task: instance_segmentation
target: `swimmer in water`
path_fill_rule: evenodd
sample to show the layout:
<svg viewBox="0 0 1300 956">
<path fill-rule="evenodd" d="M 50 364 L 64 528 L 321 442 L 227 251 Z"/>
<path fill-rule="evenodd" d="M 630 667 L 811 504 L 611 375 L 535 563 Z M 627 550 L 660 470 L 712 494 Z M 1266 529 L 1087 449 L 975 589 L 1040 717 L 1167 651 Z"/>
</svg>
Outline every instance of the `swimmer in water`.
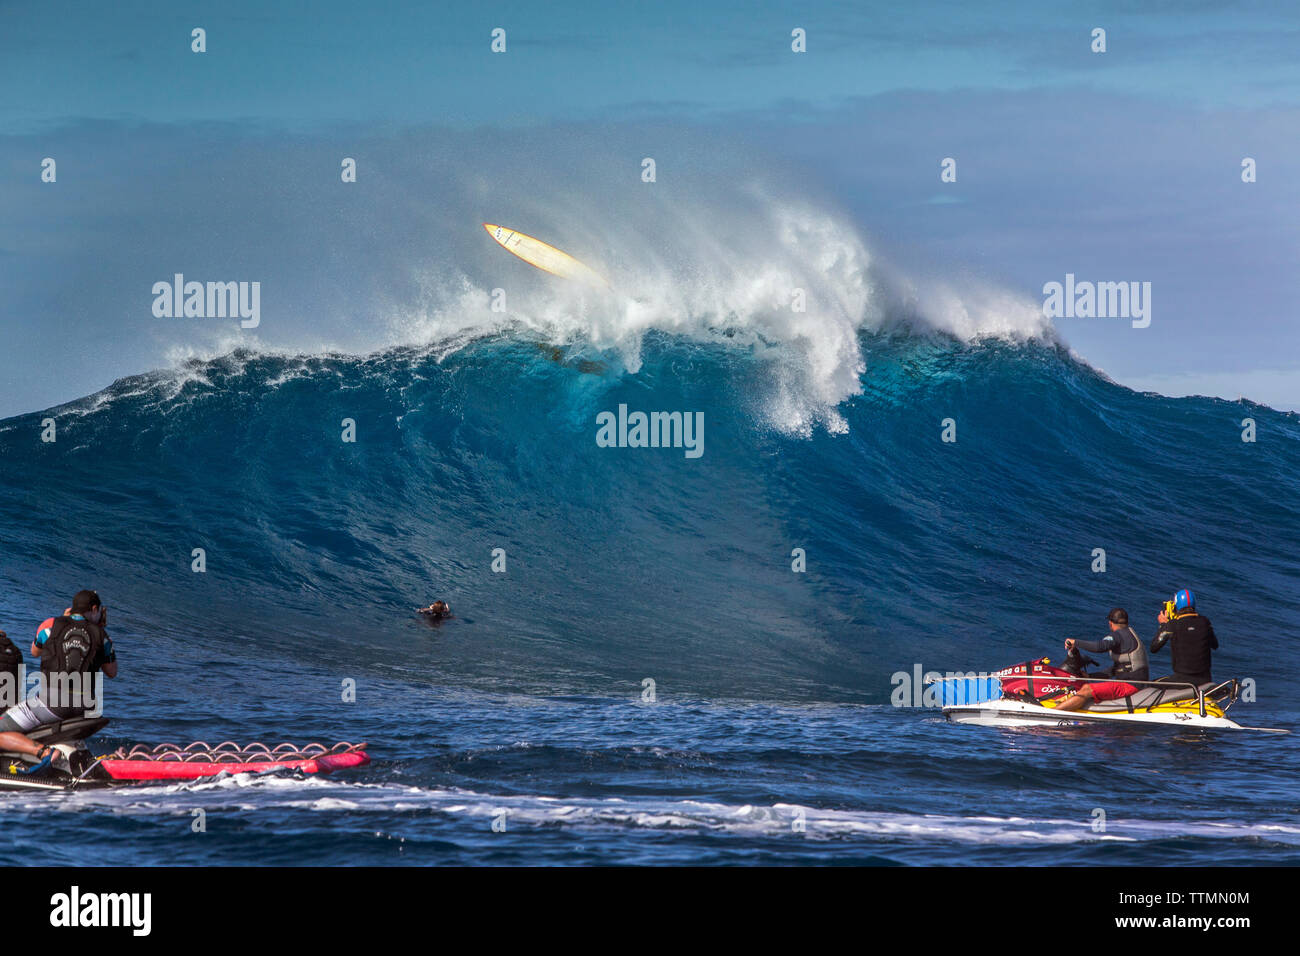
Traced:
<svg viewBox="0 0 1300 956">
<path fill-rule="evenodd" d="M 438 622 L 452 617 L 449 607 L 445 601 L 439 600 L 426 607 L 417 609 L 417 613 L 430 622 Z"/>
</svg>

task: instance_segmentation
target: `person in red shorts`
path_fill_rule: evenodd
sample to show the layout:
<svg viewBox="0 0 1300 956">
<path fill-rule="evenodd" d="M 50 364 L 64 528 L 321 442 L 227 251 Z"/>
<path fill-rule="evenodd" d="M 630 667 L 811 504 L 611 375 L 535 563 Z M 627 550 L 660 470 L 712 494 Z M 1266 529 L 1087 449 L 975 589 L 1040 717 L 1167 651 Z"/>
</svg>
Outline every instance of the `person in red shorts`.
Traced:
<svg viewBox="0 0 1300 956">
<path fill-rule="evenodd" d="M 1056 705 L 1055 710 L 1079 710 L 1092 701 L 1108 701 L 1135 695 L 1139 691 L 1134 685 L 1121 681 L 1105 681 L 1096 683 L 1084 684 L 1077 692 Z"/>
<path fill-rule="evenodd" d="M 1128 676 L 1131 680 L 1145 681 L 1149 679 L 1146 649 L 1130 626 L 1127 612 L 1122 608 L 1114 608 L 1107 614 L 1110 633 L 1097 642 L 1066 640 L 1065 647 L 1069 650 L 1077 649 L 1094 653 L 1109 652 L 1113 666 L 1100 673 L 1088 676 Z M 1125 681 L 1115 680 L 1082 685 L 1078 692 L 1060 702 L 1055 709 L 1078 711 L 1092 701 L 1106 701 L 1120 699 L 1138 693 L 1137 687 Z"/>
</svg>

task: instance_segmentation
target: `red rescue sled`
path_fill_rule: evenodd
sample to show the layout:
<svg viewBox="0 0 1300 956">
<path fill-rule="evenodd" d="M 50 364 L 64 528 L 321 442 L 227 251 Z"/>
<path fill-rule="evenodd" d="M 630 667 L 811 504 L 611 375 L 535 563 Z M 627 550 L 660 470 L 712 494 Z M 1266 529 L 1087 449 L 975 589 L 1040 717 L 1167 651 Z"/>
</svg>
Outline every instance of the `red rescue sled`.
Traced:
<svg viewBox="0 0 1300 956">
<path fill-rule="evenodd" d="M 149 749 L 140 745 L 128 751 L 120 750 L 99 759 L 98 765 L 111 779 L 126 781 L 161 780 L 189 780 L 225 773 L 260 772 L 276 770 L 295 770 L 307 773 L 323 773 L 367 765 L 370 759 L 365 751 L 366 743 L 339 743 L 330 747 L 315 743 L 300 747 L 286 743 L 271 747 L 259 743 L 241 745 L 228 741 L 213 747 L 202 741 L 183 747 L 166 743 Z"/>
</svg>

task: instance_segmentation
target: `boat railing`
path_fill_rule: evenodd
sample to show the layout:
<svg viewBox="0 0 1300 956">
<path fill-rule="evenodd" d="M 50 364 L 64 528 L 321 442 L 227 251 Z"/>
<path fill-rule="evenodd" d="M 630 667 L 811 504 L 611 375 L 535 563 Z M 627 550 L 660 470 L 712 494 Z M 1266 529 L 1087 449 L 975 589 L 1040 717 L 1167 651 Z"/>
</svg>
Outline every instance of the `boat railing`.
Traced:
<svg viewBox="0 0 1300 956">
<path fill-rule="evenodd" d="M 1130 684 L 1135 687 L 1152 687 L 1163 691 L 1154 701 L 1143 705 L 1143 710 L 1150 710 L 1164 702 L 1166 692 L 1179 688 L 1190 688 L 1196 695 L 1200 716 L 1207 716 L 1205 698 L 1216 699 L 1217 694 L 1225 688 L 1229 688 L 1230 697 L 1224 707 L 1225 711 L 1237 698 L 1239 683 L 1235 678 L 1223 681 L 1205 690 L 1199 685 L 1188 682 L 1175 682 L 1166 680 L 1152 681 L 1138 681 L 1125 678 L 1122 674 L 1111 677 L 1084 677 L 1049 675 L 1029 675 L 1010 674 L 999 676 L 998 680 L 1009 679 L 1026 679 L 1029 693 L 1033 695 L 1034 681 L 1069 681 L 1081 683 L 1106 683 L 1118 681 Z"/>
</svg>

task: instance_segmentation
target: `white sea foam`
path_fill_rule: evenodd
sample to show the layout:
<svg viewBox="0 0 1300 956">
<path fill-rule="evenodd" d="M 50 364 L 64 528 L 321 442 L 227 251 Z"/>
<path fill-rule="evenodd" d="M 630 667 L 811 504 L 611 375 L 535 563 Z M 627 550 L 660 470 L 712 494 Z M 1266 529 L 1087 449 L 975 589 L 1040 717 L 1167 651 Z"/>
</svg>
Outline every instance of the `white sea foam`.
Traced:
<svg viewBox="0 0 1300 956">
<path fill-rule="evenodd" d="M 774 837 L 795 833 L 795 821 L 802 821 L 802 837 L 815 840 L 957 844 L 1031 847 L 1096 841 L 1127 842 L 1193 838 L 1224 839 L 1262 839 L 1300 846 L 1300 827 L 1292 824 L 1110 818 L 1105 833 L 1095 833 L 1088 820 L 1044 817 L 936 814 L 820 808 L 791 804 L 743 805 L 682 798 L 571 798 L 536 795 L 499 795 L 454 788 L 427 788 L 390 784 L 370 784 L 275 773 L 234 775 L 193 783 L 65 794 L 56 803 L 46 795 L 13 798 L 11 805 L 44 812 L 82 812 L 91 807 L 129 815 L 188 815 L 196 805 L 209 810 L 252 812 L 279 809 L 328 814 L 402 813 L 427 811 L 478 820 L 473 826 L 485 828 L 504 812 L 508 828 L 639 829 L 712 832 Z"/>
<path fill-rule="evenodd" d="M 162 349 L 171 371 L 140 381 L 156 401 L 167 402 L 191 382 L 207 382 L 205 363 L 235 352 L 309 359 L 329 355 L 367 356 L 409 346 L 442 360 L 480 337 L 520 332 L 560 345 L 579 343 L 617 358 L 612 367 L 634 373 L 640 369 L 645 335 L 656 332 L 754 355 L 761 417 L 784 433 L 808 435 L 819 425 L 836 434 L 847 428 L 838 406 L 861 391 L 861 378 L 869 362 L 858 333 L 898 322 L 968 340 L 994 336 L 1017 340 L 1054 334 L 1037 301 L 980 279 L 938 272 L 923 277 L 887 263 L 848 216 L 805 199 L 777 198 L 766 188 L 727 185 L 704 194 L 698 189 L 631 204 L 622 193 L 531 202 L 514 227 L 530 231 L 586 261 L 609 280 L 609 290 L 595 289 L 543 273 L 512 257 L 480 229 L 458 217 L 443 224 L 446 233 L 411 255 L 414 296 L 374 302 L 349 325 L 318 315 L 319 303 L 279 304 L 265 336 L 232 328 L 176 326 L 170 331 L 185 334 Z M 274 385 L 311 371 L 311 362 L 288 366 Z M 75 402 L 68 412 L 89 413 L 99 408 L 94 400 Z M 497 289 L 505 292 L 504 312 L 492 308 Z M 795 296 L 803 296 L 804 310 L 795 310 Z"/>
<path fill-rule="evenodd" d="M 596 290 L 534 271 L 499 249 L 488 279 L 477 280 L 439 260 L 430 263 L 421 280 L 422 301 L 392 314 L 388 344 L 434 344 L 517 327 L 559 343 L 582 342 L 617 353 L 628 372 L 640 369 L 643 338 L 651 330 L 755 353 L 770 371 L 765 410 L 769 422 L 784 432 L 806 434 L 818 423 L 837 433 L 846 427 L 836 407 L 861 391 L 860 378 L 866 366 L 858 332 L 900 319 L 966 339 L 993 337 L 1021 339 L 1050 334 L 1051 327 L 1035 300 L 975 279 L 931 278 L 922 283 L 879 261 L 860 232 L 845 217 L 807 203 L 774 199 L 753 188 L 722 212 L 697 202 L 656 207 L 655 215 L 633 222 L 621 219 L 568 236 L 556 227 L 539 235 L 588 261 L 610 281 L 611 290 Z M 504 290 L 506 312 L 491 311 L 493 289 Z M 800 289 L 806 309 L 793 308 Z"/>
</svg>

